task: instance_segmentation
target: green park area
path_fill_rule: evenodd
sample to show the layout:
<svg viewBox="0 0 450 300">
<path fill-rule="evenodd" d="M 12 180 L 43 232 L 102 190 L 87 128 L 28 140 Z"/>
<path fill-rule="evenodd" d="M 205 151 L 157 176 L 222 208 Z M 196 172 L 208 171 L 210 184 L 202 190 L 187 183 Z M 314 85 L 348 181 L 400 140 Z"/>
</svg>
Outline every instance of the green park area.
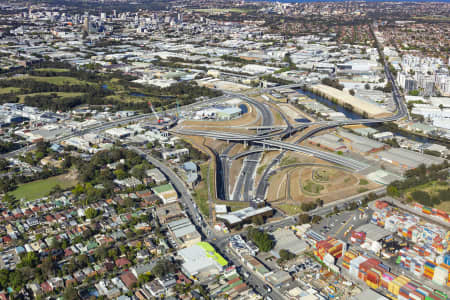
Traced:
<svg viewBox="0 0 450 300">
<path fill-rule="evenodd" d="M 117 73 L 105 73 L 95 72 L 95 68 L 90 71 L 79 69 L 75 69 L 64 63 L 44 62 L 40 65 L 31 70 L 23 70 L 25 75 L 15 74 L 6 77 L 10 78 L 0 82 L 0 102 L 17 102 L 54 111 L 66 111 L 85 104 L 94 105 L 114 105 L 118 110 L 127 109 L 148 111 L 148 100 L 156 110 L 175 108 L 176 104 L 183 105 L 190 104 L 200 97 L 219 97 L 221 93 L 204 87 L 200 87 L 194 82 L 179 82 L 163 89 L 152 85 L 144 85 L 135 82 L 136 77 Z"/>
<path fill-rule="evenodd" d="M 80 80 L 76 78 L 68 76 L 52 76 L 48 77 L 44 76 L 27 76 L 23 78 L 25 78 L 30 79 L 35 81 L 44 82 L 57 85 L 62 85 L 66 84 L 71 85 L 90 84 L 94 84 L 87 81 L 81 80 Z"/>
<path fill-rule="evenodd" d="M 315 195 L 320 193 L 320 191 L 324 189 L 323 185 L 312 182 L 314 181 L 308 180 L 307 180 L 303 187 L 303 189 L 306 193 L 307 194 L 311 194 Z"/>
<path fill-rule="evenodd" d="M 20 91 L 20 89 L 15 87 L 3 87 L 5 88 L 0 88 L 0 95 L 3 94 L 15 93 L 19 91 Z"/>
<path fill-rule="evenodd" d="M 40 198 L 48 195 L 55 187 L 59 185 L 62 189 L 66 189 L 75 186 L 77 182 L 77 180 L 69 178 L 67 174 L 63 174 L 58 176 L 50 177 L 46 179 L 33 181 L 31 182 L 19 185 L 17 189 L 16 189 L 9 194 L 13 195 L 17 199 L 24 199 L 28 201 Z"/>
<path fill-rule="evenodd" d="M 300 213 L 303 212 L 300 205 L 290 204 L 280 204 L 275 207 L 281 210 L 288 215 L 295 215 Z"/>
<path fill-rule="evenodd" d="M 201 175 L 201 182 L 196 186 L 194 195 L 194 199 L 201 213 L 205 216 L 209 216 L 208 191 L 207 181 L 208 171 L 208 162 L 207 162 L 200 165 Z"/>
<path fill-rule="evenodd" d="M 86 93 L 74 92 L 43 92 L 41 93 L 35 93 L 19 95 L 18 96 L 20 100 L 19 101 L 20 103 L 24 103 L 25 99 L 25 97 L 30 96 L 28 97 L 41 96 L 55 96 L 56 99 L 63 99 L 68 98 L 79 97 L 85 94 Z"/>
<path fill-rule="evenodd" d="M 41 72 L 47 72 L 62 73 L 69 72 L 70 70 L 66 68 L 38 68 L 40 69 L 36 69 L 36 71 Z"/>
</svg>

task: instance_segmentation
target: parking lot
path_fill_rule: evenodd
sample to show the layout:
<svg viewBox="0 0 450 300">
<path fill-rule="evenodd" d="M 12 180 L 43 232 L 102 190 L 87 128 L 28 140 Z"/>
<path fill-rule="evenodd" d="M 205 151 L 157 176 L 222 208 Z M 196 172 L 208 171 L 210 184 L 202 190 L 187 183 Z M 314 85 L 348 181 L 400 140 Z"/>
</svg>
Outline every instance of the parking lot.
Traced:
<svg viewBox="0 0 450 300">
<path fill-rule="evenodd" d="M 360 226 L 369 222 L 370 218 L 369 218 L 372 213 L 370 209 L 365 208 L 360 210 L 352 211 L 343 211 L 333 215 L 323 218 L 321 222 L 317 224 L 313 224 L 312 229 L 326 237 L 330 236 L 342 240 L 347 240 L 349 235 L 352 231 Z"/>
<path fill-rule="evenodd" d="M 12 250 L 12 249 L 8 251 L 3 253 L 0 257 L 0 268 L 3 269 L 7 269 L 11 270 L 15 269 L 16 265 L 19 261 L 19 259 L 16 254 L 14 250 Z"/>
</svg>

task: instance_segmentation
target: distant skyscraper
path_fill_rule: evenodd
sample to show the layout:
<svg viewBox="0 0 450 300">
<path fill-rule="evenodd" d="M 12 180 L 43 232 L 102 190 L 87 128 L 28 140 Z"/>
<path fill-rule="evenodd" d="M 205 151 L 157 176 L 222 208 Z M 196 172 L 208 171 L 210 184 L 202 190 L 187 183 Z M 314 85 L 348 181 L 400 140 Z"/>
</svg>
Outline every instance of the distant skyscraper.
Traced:
<svg viewBox="0 0 450 300">
<path fill-rule="evenodd" d="M 117 17 L 117 13 L 116 10 L 113 10 L 113 17 L 116 18 Z"/>
<path fill-rule="evenodd" d="M 89 15 L 88 15 L 84 17 L 83 27 L 83 31 L 87 33 L 89 33 L 90 23 L 89 19 Z"/>
</svg>

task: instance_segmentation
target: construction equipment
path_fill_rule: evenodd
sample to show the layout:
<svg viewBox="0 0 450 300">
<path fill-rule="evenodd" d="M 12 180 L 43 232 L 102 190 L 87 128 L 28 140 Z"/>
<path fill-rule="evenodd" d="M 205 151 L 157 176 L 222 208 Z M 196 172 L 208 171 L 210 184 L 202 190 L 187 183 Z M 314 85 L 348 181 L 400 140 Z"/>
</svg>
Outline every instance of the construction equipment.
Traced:
<svg viewBox="0 0 450 300">
<path fill-rule="evenodd" d="M 155 116 L 156 119 L 158 124 L 160 124 L 164 122 L 164 119 L 159 116 L 154 109 L 154 108 L 151 102 L 149 101 L 148 100 L 148 105 L 152 111 Z"/>
<path fill-rule="evenodd" d="M 179 119 L 180 115 L 179 102 L 177 98 L 176 100 L 176 118 Z"/>
</svg>

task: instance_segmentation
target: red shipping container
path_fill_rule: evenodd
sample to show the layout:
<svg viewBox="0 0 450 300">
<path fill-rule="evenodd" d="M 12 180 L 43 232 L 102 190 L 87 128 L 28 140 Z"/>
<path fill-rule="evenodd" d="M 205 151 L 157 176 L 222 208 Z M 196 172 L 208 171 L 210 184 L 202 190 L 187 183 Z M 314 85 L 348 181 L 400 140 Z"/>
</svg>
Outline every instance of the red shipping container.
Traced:
<svg viewBox="0 0 450 300">
<path fill-rule="evenodd" d="M 418 298 L 416 299 L 425 300 L 425 296 L 415 291 L 414 290 L 411 294 L 410 292 L 410 297 L 411 295 L 412 294 Z"/>
</svg>

